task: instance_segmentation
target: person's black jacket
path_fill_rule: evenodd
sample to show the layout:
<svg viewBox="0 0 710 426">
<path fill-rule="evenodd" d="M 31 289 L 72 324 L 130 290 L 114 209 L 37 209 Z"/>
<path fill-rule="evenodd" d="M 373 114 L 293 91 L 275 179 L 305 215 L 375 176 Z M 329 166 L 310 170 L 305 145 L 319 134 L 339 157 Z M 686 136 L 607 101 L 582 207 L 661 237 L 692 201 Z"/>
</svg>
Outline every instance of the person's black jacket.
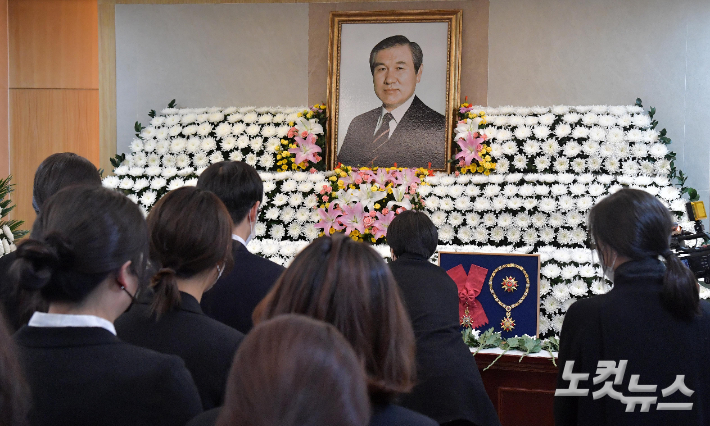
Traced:
<svg viewBox="0 0 710 426">
<path fill-rule="evenodd" d="M 392 167 L 395 161 L 399 167 L 427 167 L 430 161 L 433 168 L 444 169 L 447 159 L 446 146 L 445 117 L 427 106 L 415 95 L 411 105 L 397 125 L 389 140 L 376 142 L 373 147 L 374 134 L 382 111 L 381 106 L 355 117 L 350 123 L 341 148 L 337 155 L 337 161 L 350 166 L 371 166 Z"/>
<path fill-rule="evenodd" d="M 391 270 L 398 284 L 413 326 L 416 339 L 417 383 L 410 394 L 401 395 L 401 405 L 426 415 L 441 423 L 457 420 L 466 420 L 482 426 L 501 425 L 495 410 L 486 392 L 474 357 L 463 341 L 459 326 L 459 303 L 457 286 L 444 270 L 420 256 L 406 253 L 389 264 Z"/>
<path fill-rule="evenodd" d="M 32 393 L 31 424 L 35 426 L 128 425 L 182 425 L 202 411 L 199 395 L 190 374 L 179 357 L 162 354 L 123 342 L 107 330 L 97 327 L 66 327 L 52 328 L 23 326 L 13 337 L 18 346 L 19 358 Z"/>
<path fill-rule="evenodd" d="M 570 382 L 562 378 L 566 361 L 574 361 L 574 373 L 589 373 L 588 380 L 579 381 L 578 389 L 590 389 L 588 396 L 555 396 L 555 425 L 710 425 L 710 316 L 710 304 L 701 300 L 702 315 L 690 322 L 675 319 L 661 304 L 661 295 L 665 267 L 658 259 L 627 262 L 617 268 L 614 275 L 614 287 L 606 294 L 580 300 L 571 305 L 566 315 L 561 332 L 559 359 L 558 389 L 570 389 Z M 613 386 L 614 390 L 626 396 L 657 396 L 658 403 L 693 402 L 693 411 L 659 411 L 656 404 L 651 405 L 649 412 L 641 413 L 638 405 L 632 413 L 625 413 L 626 405 L 608 396 L 594 400 L 591 393 L 604 385 L 593 383 L 599 361 L 614 361 L 617 366 L 620 360 L 628 360 L 621 384 Z M 685 375 L 684 384 L 694 392 L 690 398 L 678 392 L 663 398 L 661 391 L 673 383 L 677 375 Z M 631 375 L 639 375 L 638 383 L 642 385 L 657 385 L 656 392 L 630 392 L 629 385 Z M 612 381 L 617 377 L 613 375 L 606 381 Z"/>
<path fill-rule="evenodd" d="M 163 353 L 176 355 L 183 359 L 195 382 L 201 397 L 203 408 L 208 409 L 222 405 L 227 377 L 236 351 L 244 336 L 239 332 L 204 315 L 197 300 L 187 293 L 180 292 L 181 302 L 179 308 L 161 315 L 157 321 L 150 314 L 149 301 L 143 300 L 139 303 L 135 303 L 129 310 L 116 320 L 115 325 L 119 338 L 129 343 Z"/>
<path fill-rule="evenodd" d="M 206 291 L 201 301 L 201 306 L 205 314 L 245 334 L 253 327 L 252 314 L 255 307 L 266 295 L 283 271 L 283 267 L 269 260 L 250 253 L 244 245 L 237 241 L 232 241 L 232 250 L 234 266 L 229 274 L 220 278 L 211 290 Z"/>
</svg>

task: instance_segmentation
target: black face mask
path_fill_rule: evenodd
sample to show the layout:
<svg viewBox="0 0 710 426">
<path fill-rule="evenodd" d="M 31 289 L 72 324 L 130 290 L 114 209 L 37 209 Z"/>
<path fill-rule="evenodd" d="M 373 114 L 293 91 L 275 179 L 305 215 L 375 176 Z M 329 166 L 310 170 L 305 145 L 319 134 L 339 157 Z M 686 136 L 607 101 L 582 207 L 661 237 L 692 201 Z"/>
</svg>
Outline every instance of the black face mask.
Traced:
<svg viewBox="0 0 710 426">
<path fill-rule="evenodd" d="M 137 291 L 135 295 L 131 294 L 123 285 L 120 285 L 121 289 L 127 293 L 131 299 L 131 302 L 124 312 L 124 313 L 129 311 L 134 303 L 137 303 L 138 299 L 137 298 L 140 292 L 140 290 Z"/>
</svg>

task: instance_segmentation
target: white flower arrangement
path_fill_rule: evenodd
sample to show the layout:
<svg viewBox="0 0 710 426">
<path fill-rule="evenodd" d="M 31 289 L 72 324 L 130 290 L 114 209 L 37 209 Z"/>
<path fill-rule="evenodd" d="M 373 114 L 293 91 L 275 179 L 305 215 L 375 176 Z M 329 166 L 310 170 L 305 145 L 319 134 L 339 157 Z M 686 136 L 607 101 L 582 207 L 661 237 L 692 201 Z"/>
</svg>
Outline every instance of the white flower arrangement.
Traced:
<svg viewBox="0 0 710 426">
<path fill-rule="evenodd" d="M 609 291 L 609 283 L 603 279 L 596 257 L 587 247 L 585 223 L 588 212 L 597 201 L 625 186 L 644 190 L 657 197 L 675 213 L 681 226 L 692 228 L 686 217 L 682 193 L 672 183 L 674 173 L 664 131 L 657 131 L 651 116 L 635 106 L 565 106 L 525 108 L 473 108 L 488 124 L 480 133 L 486 135 L 492 164 L 491 173 L 458 174 L 430 173 L 415 190 L 439 232 L 439 252 L 538 253 L 541 258 L 540 284 L 541 304 L 540 330 L 543 335 L 558 334 L 566 311 L 575 300 Z M 131 144 L 131 152 L 102 183 L 107 187 L 121 190 L 147 211 L 167 190 L 196 183 L 196 178 L 209 164 L 225 159 L 246 161 L 258 169 L 264 184 L 264 199 L 255 238 L 248 246 L 251 251 L 286 266 L 297 252 L 323 232 L 323 218 L 317 211 L 334 198 L 346 204 L 353 196 L 369 210 L 378 202 L 362 183 L 347 191 L 327 191 L 342 177 L 327 171 L 282 171 L 283 159 L 277 156 L 285 151 L 280 139 L 287 137 L 300 108 L 230 108 L 222 109 L 164 109 Z M 320 123 L 302 119 L 297 132 L 323 132 Z M 386 258 L 390 248 L 377 240 L 373 247 Z M 710 291 L 700 291 L 703 298 L 710 298 Z M 473 123 L 466 122 L 462 127 L 468 129 Z"/>
</svg>

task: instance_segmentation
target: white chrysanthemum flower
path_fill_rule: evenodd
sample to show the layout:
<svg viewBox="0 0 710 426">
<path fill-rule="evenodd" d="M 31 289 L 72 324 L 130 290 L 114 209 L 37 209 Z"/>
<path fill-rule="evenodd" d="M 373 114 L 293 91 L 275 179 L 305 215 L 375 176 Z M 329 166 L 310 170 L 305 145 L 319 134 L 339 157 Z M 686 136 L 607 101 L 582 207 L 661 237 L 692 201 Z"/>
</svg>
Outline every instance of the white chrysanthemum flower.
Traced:
<svg viewBox="0 0 710 426">
<path fill-rule="evenodd" d="M 196 125 L 191 125 L 184 127 L 182 130 L 182 134 L 188 136 L 198 133 L 199 127 Z"/>
<path fill-rule="evenodd" d="M 156 177 L 154 178 L 153 178 L 150 184 L 151 189 L 157 190 L 161 190 L 162 189 L 167 185 L 167 182 L 165 178 L 160 177 Z"/>
<path fill-rule="evenodd" d="M 564 211 L 568 211 L 573 209 L 574 207 L 575 209 L 575 202 L 574 198 L 568 195 L 566 195 L 561 197 L 560 196 L 558 204 L 560 209 Z"/>
<path fill-rule="evenodd" d="M 497 161 L 495 171 L 497 173 L 504 174 L 508 172 L 510 167 L 510 163 L 507 159 L 503 158 Z"/>
<path fill-rule="evenodd" d="M 441 199 L 440 206 L 441 209 L 446 211 L 450 211 L 454 209 L 454 203 L 452 199 L 448 197 L 445 197 Z"/>
<path fill-rule="evenodd" d="M 546 227 L 541 227 L 539 233 L 539 240 L 540 240 L 546 243 L 549 243 L 553 241 L 555 237 L 555 232 L 552 228 L 545 226 Z"/>
<path fill-rule="evenodd" d="M 505 231 L 503 228 L 497 226 L 493 228 L 492 228 L 490 232 L 490 239 L 495 242 L 499 242 L 503 240 L 505 237 Z"/>
<path fill-rule="evenodd" d="M 531 111 L 531 108 L 527 107 L 516 107 L 515 109 L 514 107 L 515 114 L 523 116 L 529 115 Z"/>
<path fill-rule="evenodd" d="M 558 154 L 559 149 L 559 145 L 557 141 L 552 139 L 549 139 L 542 142 L 541 147 L 543 154 L 550 156 L 550 155 L 554 155 Z"/>
<path fill-rule="evenodd" d="M 119 184 L 119 188 L 124 189 L 130 189 L 133 187 L 134 183 L 133 179 L 129 178 L 130 177 L 126 177 L 122 179 L 121 180 Z"/>
<path fill-rule="evenodd" d="M 202 123 L 208 120 L 209 115 L 204 113 L 201 113 L 197 115 L 196 122 L 198 123 Z"/>
<path fill-rule="evenodd" d="M 251 139 L 249 143 L 249 146 L 251 150 L 255 153 L 256 153 L 262 150 L 263 146 L 263 138 L 261 137 L 256 137 L 252 139 Z"/>
<path fill-rule="evenodd" d="M 121 180 L 116 176 L 109 176 L 105 178 L 104 178 L 102 182 L 102 185 L 107 188 L 111 189 L 115 189 L 120 186 Z"/>
<path fill-rule="evenodd" d="M 563 151 L 564 155 L 570 158 L 575 157 L 580 154 L 581 150 L 582 152 L 582 147 L 576 142 L 568 142 L 564 145 L 564 149 Z"/>
<path fill-rule="evenodd" d="M 230 123 L 235 123 L 239 121 L 243 118 L 243 115 L 239 113 L 234 113 L 236 114 L 231 114 L 227 116 L 227 121 Z"/>
<path fill-rule="evenodd" d="M 212 127 L 213 126 L 208 123 L 201 123 L 197 128 L 197 134 L 201 135 L 202 136 L 206 136 L 212 131 Z"/>
<path fill-rule="evenodd" d="M 619 171 L 620 166 L 620 162 L 618 159 L 614 158 L 608 158 L 608 159 L 604 161 L 604 168 L 610 173 L 614 173 Z"/>
<path fill-rule="evenodd" d="M 546 277 L 552 279 L 558 278 L 562 272 L 561 268 L 557 265 L 553 263 L 549 263 L 544 266 L 543 266 L 541 270 L 541 274 Z"/>
<path fill-rule="evenodd" d="M 279 138 L 283 138 L 286 137 L 290 128 L 288 125 L 282 125 L 277 128 L 277 132 L 276 136 Z"/>
<path fill-rule="evenodd" d="M 544 114 L 539 117 L 539 121 L 542 125 L 551 126 L 554 122 L 555 118 L 554 114 L 549 113 L 545 113 L 547 114 Z"/>
<path fill-rule="evenodd" d="M 479 223 L 481 219 L 479 215 L 476 213 L 471 212 L 471 213 L 466 214 L 466 222 L 469 226 L 474 227 Z"/>
<path fill-rule="evenodd" d="M 136 192 L 140 192 L 142 189 L 146 188 L 149 184 L 149 182 L 147 178 L 140 178 L 135 181 L 132 189 Z"/>
<path fill-rule="evenodd" d="M 468 243 L 473 240 L 474 231 L 469 227 L 464 226 L 466 227 L 460 227 L 456 235 L 459 240 L 464 243 Z"/>
<path fill-rule="evenodd" d="M 553 166 L 555 170 L 556 171 L 562 173 L 560 172 L 565 172 L 569 167 L 570 163 L 568 158 L 564 157 L 558 157 L 554 162 Z"/>
<path fill-rule="evenodd" d="M 513 221 L 513 216 L 509 213 L 502 213 L 498 218 L 497 222 L 499 226 L 504 227 L 508 227 L 512 225 Z"/>
<path fill-rule="evenodd" d="M 517 195 L 518 193 L 518 187 L 515 185 L 507 184 L 503 189 L 503 194 L 507 197 L 512 197 Z"/>
<path fill-rule="evenodd" d="M 201 151 L 196 153 L 193 157 L 193 164 L 197 167 L 206 167 L 209 163 L 209 159 L 206 153 Z"/>
<path fill-rule="evenodd" d="M 550 129 L 548 126 L 540 125 L 536 126 L 532 129 L 534 134 L 537 139 L 543 140 L 548 137 L 550 133 Z M 516 135 L 517 137 L 517 132 Z M 519 138 L 522 139 L 524 138 Z"/>
<path fill-rule="evenodd" d="M 565 220 L 566 218 L 566 223 L 571 226 L 576 226 L 580 224 L 585 221 L 585 217 L 578 211 L 574 210 L 566 214 Z"/>
<path fill-rule="evenodd" d="M 150 153 L 154 151 L 156 147 L 156 141 L 154 140 L 148 140 L 150 141 L 145 141 L 143 148 L 143 151 L 147 153 Z"/>
<path fill-rule="evenodd" d="M 547 296 L 543 301 L 541 305 L 541 306 L 546 312 L 551 314 L 556 312 L 560 309 L 561 305 L 560 301 L 553 296 Z"/>
<path fill-rule="evenodd" d="M 617 122 L 617 118 L 615 116 L 609 115 L 600 115 L 598 118 L 598 122 L 600 126 L 605 127 L 610 127 L 615 126 Z"/>
<path fill-rule="evenodd" d="M 676 188 L 671 186 L 667 186 L 660 189 L 659 194 L 660 197 L 668 201 L 671 201 L 676 199 L 680 197 L 680 191 Z"/>
<path fill-rule="evenodd" d="M 181 178 L 175 178 L 170 181 L 167 188 L 170 191 L 183 187 L 185 184 L 184 180 Z"/>
<path fill-rule="evenodd" d="M 569 107 L 564 105 L 556 105 L 551 108 L 551 112 L 556 115 L 565 115 L 569 113 Z"/>
<path fill-rule="evenodd" d="M 143 152 L 137 152 L 132 155 L 132 162 L 135 166 L 139 167 L 143 167 L 145 166 L 147 162 L 147 158 L 145 153 Z"/>
<path fill-rule="evenodd" d="M 536 228 L 544 227 L 547 222 L 547 216 L 541 213 L 537 213 L 530 217 L 531 224 Z"/>
<path fill-rule="evenodd" d="M 538 238 L 538 236 L 536 230 L 532 229 L 528 229 L 523 232 L 523 236 L 522 237 L 524 242 L 529 245 L 533 245 L 537 242 Z"/>
<path fill-rule="evenodd" d="M 539 284 L 539 291 L 541 295 L 545 295 L 551 290 L 551 286 L 550 281 L 544 278 L 541 278 Z"/>
<path fill-rule="evenodd" d="M 473 240 L 479 243 L 484 243 L 488 241 L 489 237 L 487 229 L 483 228 L 474 228 L 473 231 Z"/>
<path fill-rule="evenodd" d="M 233 150 L 236 145 L 236 140 L 234 137 L 230 136 L 225 138 L 224 138 L 220 145 L 221 150 L 227 152 Z"/>
<path fill-rule="evenodd" d="M 238 136 L 245 132 L 246 128 L 247 128 L 246 124 L 242 123 L 237 123 L 232 126 L 232 130 L 231 131 L 233 135 Z"/>
<path fill-rule="evenodd" d="M 276 220 L 278 219 L 281 212 L 278 208 L 274 207 L 272 207 L 267 210 L 266 211 L 264 215 L 266 219 L 271 221 Z"/>
<path fill-rule="evenodd" d="M 264 137 L 269 138 L 274 137 L 277 133 L 277 129 L 276 127 L 272 125 L 267 125 L 269 126 L 266 126 L 261 129 L 261 133 Z"/>
<path fill-rule="evenodd" d="M 564 122 L 572 124 L 576 123 L 580 120 L 582 116 L 580 114 L 573 112 L 565 114 L 562 118 Z"/>
<path fill-rule="evenodd" d="M 258 157 L 253 153 L 248 153 L 245 158 L 244 160 L 245 162 L 253 167 L 255 166 L 258 160 Z"/>
<path fill-rule="evenodd" d="M 431 217 L 432 223 L 438 228 L 442 226 L 446 222 L 447 216 L 445 212 L 438 210 L 431 215 Z"/>
<path fill-rule="evenodd" d="M 608 292 L 610 288 L 608 284 L 607 285 L 605 281 L 599 280 L 595 280 L 595 281 L 591 286 L 591 290 L 594 295 L 604 294 Z"/>
<path fill-rule="evenodd" d="M 452 241 L 455 235 L 455 231 L 453 227 L 448 224 L 446 224 L 439 228 L 438 232 L 439 240 L 448 243 Z"/>
<path fill-rule="evenodd" d="M 571 166 L 573 171 L 578 174 L 580 174 L 584 172 L 586 168 L 586 162 L 585 160 L 580 158 L 576 158 L 571 162 Z"/>
<path fill-rule="evenodd" d="M 180 125 L 176 125 L 171 127 L 168 129 L 168 135 L 171 137 L 175 137 L 183 133 L 183 129 Z"/>
<path fill-rule="evenodd" d="M 209 158 L 210 163 L 213 164 L 224 161 L 224 157 L 222 153 L 218 151 L 217 151 L 213 153 L 212 153 Z"/>
<path fill-rule="evenodd" d="M 436 195 L 440 197 L 441 197 L 445 196 L 448 192 L 446 187 L 439 185 L 438 185 L 432 189 L 432 192 Z"/>
<path fill-rule="evenodd" d="M 631 129 L 631 130 L 627 132 L 625 136 L 625 140 L 632 142 L 639 142 L 643 141 L 643 132 L 642 132 L 638 129 Z"/>
<path fill-rule="evenodd" d="M 535 185 L 535 191 L 536 195 L 544 196 L 549 194 L 550 190 L 550 187 L 546 185 Z"/>
<path fill-rule="evenodd" d="M 651 126 L 651 119 L 648 115 L 644 114 L 635 114 L 632 119 L 633 125 L 634 123 L 637 127 L 644 128 Z"/>
<path fill-rule="evenodd" d="M 229 153 L 229 161 L 242 161 L 243 159 L 243 155 L 240 150 L 236 150 Z"/>
<path fill-rule="evenodd" d="M 589 128 L 581 126 L 578 126 L 573 129 L 572 133 L 572 137 L 576 139 L 586 138 L 589 134 Z"/>
<path fill-rule="evenodd" d="M 304 200 L 302 194 L 301 194 L 297 192 L 290 196 L 289 199 L 289 205 L 290 205 L 297 208 L 301 206 L 302 205 Z"/>
<path fill-rule="evenodd" d="M 525 170 L 527 166 L 527 157 L 521 154 L 514 156 L 514 158 L 512 164 L 517 170 Z"/>
<path fill-rule="evenodd" d="M 536 116 L 527 116 L 523 118 L 523 124 L 526 126 L 530 127 L 535 125 L 539 123 L 539 118 Z"/>
<path fill-rule="evenodd" d="M 562 303 L 561 310 L 563 312 L 567 312 L 571 305 L 577 301 L 577 299 L 570 297 L 569 299 Z"/>
<path fill-rule="evenodd" d="M 514 227 L 512 227 L 506 230 L 506 237 L 509 242 L 512 243 L 516 243 L 521 240 L 522 232 L 520 228 Z"/>
<path fill-rule="evenodd" d="M 268 124 L 272 122 L 273 120 L 273 115 L 269 114 L 263 114 L 265 115 L 261 115 L 258 120 L 258 123 L 263 124 Z"/>
<path fill-rule="evenodd" d="M 494 210 L 499 211 L 505 209 L 507 206 L 507 201 L 508 201 L 505 197 L 501 196 L 496 196 L 498 197 L 494 197 L 491 201 L 491 205 Z"/>
<path fill-rule="evenodd" d="M 565 221 L 565 216 L 560 213 L 556 212 L 550 214 L 548 218 L 548 222 L 547 224 L 554 228 L 558 228 L 564 225 Z"/>
<path fill-rule="evenodd" d="M 297 190 L 304 193 L 312 191 L 314 188 L 314 183 L 306 180 L 305 181 L 301 181 L 298 185 Z"/>
<path fill-rule="evenodd" d="M 599 117 L 594 113 L 589 112 L 591 113 L 587 113 L 582 116 L 582 121 L 584 125 L 590 126 L 598 123 Z"/>
<path fill-rule="evenodd" d="M 180 137 L 173 139 L 170 143 L 170 152 L 178 154 L 179 153 L 183 152 L 186 148 L 187 144 L 187 140 L 185 138 Z"/>
<path fill-rule="evenodd" d="M 438 209 L 440 204 L 440 200 L 438 197 L 434 196 L 430 196 L 424 200 L 426 204 L 426 208 L 431 211 Z"/>
<path fill-rule="evenodd" d="M 161 167 L 158 165 L 153 165 L 155 166 L 150 166 L 145 169 L 145 175 L 150 176 L 156 176 L 161 175 L 162 171 Z"/>
<path fill-rule="evenodd" d="M 295 220 L 301 224 L 306 222 L 310 220 L 311 215 L 311 211 L 309 209 L 305 208 L 299 208 L 296 212 L 295 216 Z"/>
<path fill-rule="evenodd" d="M 189 153 L 194 153 L 198 151 L 200 149 L 202 142 L 199 138 L 194 137 L 190 137 L 187 141 L 185 145 L 185 151 Z"/>
<path fill-rule="evenodd" d="M 273 180 L 269 180 L 265 179 L 262 175 L 263 183 L 263 188 L 265 193 L 269 193 L 276 189 L 276 185 L 274 181 Z"/>
<path fill-rule="evenodd" d="M 163 167 L 174 167 L 176 164 L 176 160 L 175 156 L 171 155 L 166 155 L 162 157 L 162 163 Z"/>
<path fill-rule="evenodd" d="M 552 319 L 551 323 L 551 327 L 556 333 L 560 333 L 563 325 L 564 319 L 564 315 L 555 315 Z"/>
<path fill-rule="evenodd" d="M 244 149 L 249 146 L 250 142 L 249 136 L 243 135 L 238 138 L 236 143 L 238 148 L 240 149 Z"/>
<path fill-rule="evenodd" d="M 491 227 L 497 224 L 497 218 L 495 214 L 491 213 L 486 213 L 482 218 L 483 225 L 486 227 Z"/>
<path fill-rule="evenodd" d="M 216 127 L 215 131 L 215 135 L 219 138 L 224 138 L 228 136 L 232 133 L 232 127 L 230 124 L 226 123 L 221 123 Z"/>
<path fill-rule="evenodd" d="M 279 192 L 273 197 L 272 201 L 275 206 L 281 206 L 287 203 L 288 201 L 289 196 L 281 192 Z"/>
<path fill-rule="evenodd" d="M 494 136 L 495 139 L 502 142 L 509 140 L 513 137 L 513 135 L 510 130 L 503 128 L 501 129 L 497 129 Z M 493 152 L 490 153 L 493 154 Z"/>
<path fill-rule="evenodd" d="M 566 280 L 570 280 L 576 277 L 578 272 L 578 268 L 572 265 L 566 265 L 562 270 L 561 277 Z"/>
<path fill-rule="evenodd" d="M 156 143 L 155 152 L 160 155 L 165 155 L 168 151 L 169 147 L 169 143 L 167 141 L 163 140 L 164 141 L 159 141 Z"/>
<path fill-rule="evenodd" d="M 464 221 L 464 216 L 460 213 L 455 211 L 450 214 L 449 218 L 448 223 L 455 227 L 457 227 L 461 225 Z"/>
<path fill-rule="evenodd" d="M 667 146 L 661 143 L 657 143 L 650 146 L 649 153 L 652 156 L 656 158 L 662 158 L 666 156 L 668 152 Z"/>
<path fill-rule="evenodd" d="M 298 184 L 295 180 L 291 179 L 287 179 L 282 185 L 281 190 L 287 192 L 292 192 L 296 190 L 298 186 Z"/>
<path fill-rule="evenodd" d="M 288 234 L 291 238 L 295 240 L 299 238 L 303 230 L 301 225 L 297 222 L 292 222 L 288 227 Z"/>
<path fill-rule="evenodd" d="M 248 126 L 246 130 L 246 134 L 253 137 L 259 134 L 261 130 L 261 128 L 260 126 L 256 124 L 251 124 L 253 125 Z"/>
<path fill-rule="evenodd" d="M 504 115 L 499 115 L 501 116 L 492 116 L 494 117 L 489 116 L 488 115 L 487 120 L 496 126 L 501 127 L 505 126 L 509 124 L 509 117 Z"/>
<path fill-rule="evenodd" d="M 217 144 L 214 138 L 210 137 L 208 137 L 203 139 L 200 146 L 201 150 L 207 153 L 208 153 L 217 149 Z"/>
<path fill-rule="evenodd" d="M 242 117 L 242 121 L 243 121 L 246 123 L 251 123 L 255 122 L 258 118 L 258 114 L 257 113 L 252 111 L 247 113 Z"/>
<path fill-rule="evenodd" d="M 590 264 L 584 264 L 586 265 L 582 265 L 578 268 L 578 272 L 581 277 L 588 278 L 594 277 L 596 274 L 596 269 Z"/>
<path fill-rule="evenodd" d="M 283 225 L 278 224 L 280 225 L 275 225 L 271 227 L 270 234 L 271 238 L 277 241 L 278 241 L 282 240 L 285 235 L 285 231 Z"/>
<path fill-rule="evenodd" d="M 639 165 L 637 162 L 633 161 L 627 161 L 623 163 L 622 169 L 622 173 L 629 176 L 636 176 L 639 172 Z"/>
<path fill-rule="evenodd" d="M 502 153 L 508 155 L 513 155 L 517 153 L 518 152 L 518 148 L 517 144 L 513 141 L 507 141 L 509 142 L 505 142 L 502 146 Z"/>
<path fill-rule="evenodd" d="M 662 159 L 656 162 L 655 163 L 655 168 L 657 173 L 665 175 L 669 173 L 670 171 L 670 161 L 666 159 Z"/>
<path fill-rule="evenodd" d="M 289 207 L 285 207 L 285 208 L 281 210 L 280 219 L 282 222 L 287 223 L 291 222 L 294 219 L 296 212 L 293 208 Z"/>
<path fill-rule="evenodd" d="M 530 138 L 532 134 L 532 130 L 529 127 L 525 126 L 520 126 L 515 129 L 514 134 L 515 138 L 522 140 L 524 140 Z"/>
<path fill-rule="evenodd" d="M 157 198 L 157 193 L 151 190 L 147 190 L 149 191 L 144 192 L 140 198 L 140 203 L 146 207 L 148 207 L 152 206 L 155 202 Z"/>
</svg>

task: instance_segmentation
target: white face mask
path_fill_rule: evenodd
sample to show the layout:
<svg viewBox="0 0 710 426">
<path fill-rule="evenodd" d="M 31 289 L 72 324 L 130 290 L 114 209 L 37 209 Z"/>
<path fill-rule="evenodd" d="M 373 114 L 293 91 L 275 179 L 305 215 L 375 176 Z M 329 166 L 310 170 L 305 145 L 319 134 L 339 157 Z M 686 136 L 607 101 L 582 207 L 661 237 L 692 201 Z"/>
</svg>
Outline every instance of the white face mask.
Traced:
<svg viewBox="0 0 710 426">
<path fill-rule="evenodd" d="M 613 282 L 614 280 L 614 269 L 613 267 L 617 258 L 618 254 L 614 252 L 614 256 L 613 258 L 610 266 L 604 265 L 603 260 L 602 261 L 603 273 L 606 278 Z"/>
<path fill-rule="evenodd" d="M 251 219 L 248 217 L 249 222 L 250 226 L 250 233 L 246 240 L 245 241 L 246 244 L 244 245 L 248 245 L 251 240 L 255 237 L 255 230 L 256 220 L 252 223 Z"/>
</svg>

